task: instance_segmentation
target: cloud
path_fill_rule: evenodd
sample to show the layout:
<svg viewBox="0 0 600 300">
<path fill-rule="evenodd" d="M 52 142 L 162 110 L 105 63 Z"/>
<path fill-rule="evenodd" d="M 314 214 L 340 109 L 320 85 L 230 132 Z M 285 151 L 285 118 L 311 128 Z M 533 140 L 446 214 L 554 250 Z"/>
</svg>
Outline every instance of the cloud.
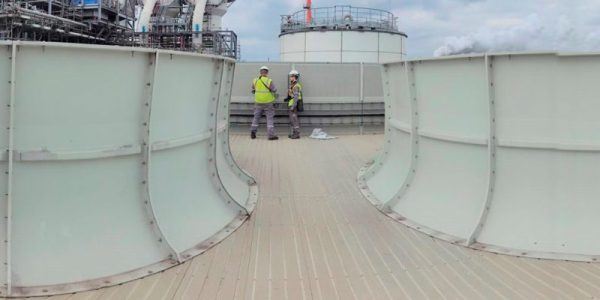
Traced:
<svg viewBox="0 0 600 300">
<path fill-rule="evenodd" d="M 513 18 L 490 20 L 484 26 L 473 33 L 461 36 L 450 36 L 445 38 L 445 43 L 433 52 L 433 56 L 443 56 L 460 54 L 509 51 L 590 51 L 597 50 L 600 43 L 598 39 L 600 31 L 589 31 L 575 25 L 567 15 L 558 16 L 558 20 L 540 16 L 536 14 L 532 14 L 523 19 Z"/>
<path fill-rule="evenodd" d="M 454 36 L 447 37 L 444 45 L 434 51 L 434 56 L 443 56 L 459 54 L 476 53 L 495 51 L 516 51 L 531 50 L 541 46 L 543 43 L 540 39 L 547 30 L 542 24 L 538 15 L 534 14 L 522 20 L 513 20 L 509 23 L 505 22 L 492 22 L 493 26 L 487 26 L 480 29 L 473 34 L 458 37 Z M 570 35 L 566 27 L 564 34 L 566 39 Z M 500 23 L 503 28 L 497 28 Z"/>
</svg>

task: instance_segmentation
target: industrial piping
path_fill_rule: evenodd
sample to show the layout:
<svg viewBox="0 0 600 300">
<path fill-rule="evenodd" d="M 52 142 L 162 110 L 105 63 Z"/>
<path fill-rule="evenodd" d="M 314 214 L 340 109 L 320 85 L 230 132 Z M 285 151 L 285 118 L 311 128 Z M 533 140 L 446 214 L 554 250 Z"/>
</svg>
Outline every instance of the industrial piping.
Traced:
<svg viewBox="0 0 600 300">
<path fill-rule="evenodd" d="M 202 35 L 204 15 L 206 7 L 207 0 L 194 0 L 195 4 L 192 21 L 192 31 L 194 32 L 192 42 L 195 46 L 200 47 L 202 44 Z"/>
<path fill-rule="evenodd" d="M 386 103 L 385 145 L 380 155 L 360 172 L 358 179 L 362 193 L 382 211 L 402 223 L 427 234 L 453 243 L 491 252 L 527 257 L 594 262 L 600 259 L 600 219 L 596 216 L 600 208 L 600 120 L 597 114 L 600 109 L 600 91 L 596 80 L 600 77 L 600 54 L 524 53 L 461 56 L 391 63 L 382 66 L 384 95 Z"/>
</svg>

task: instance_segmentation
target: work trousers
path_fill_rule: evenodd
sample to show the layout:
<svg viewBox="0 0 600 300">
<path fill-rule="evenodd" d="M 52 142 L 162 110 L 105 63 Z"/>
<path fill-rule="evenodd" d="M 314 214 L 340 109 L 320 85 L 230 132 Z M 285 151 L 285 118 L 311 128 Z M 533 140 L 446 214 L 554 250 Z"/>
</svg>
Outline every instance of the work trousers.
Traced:
<svg viewBox="0 0 600 300">
<path fill-rule="evenodd" d="M 294 108 L 289 110 L 289 119 L 292 127 L 293 133 L 293 135 L 299 135 L 300 131 L 300 124 L 298 116 L 297 108 L 295 106 Z"/>
<path fill-rule="evenodd" d="M 261 104 L 263 103 L 255 103 L 254 112 L 254 116 L 253 121 L 251 127 L 251 132 L 256 132 L 259 126 L 260 119 L 264 113 L 266 115 L 267 123 L 267 128 L 268 136 L 271 137 L 275 136 L 274 122 L 275 110 L 273 103 Z"/>
</svg>

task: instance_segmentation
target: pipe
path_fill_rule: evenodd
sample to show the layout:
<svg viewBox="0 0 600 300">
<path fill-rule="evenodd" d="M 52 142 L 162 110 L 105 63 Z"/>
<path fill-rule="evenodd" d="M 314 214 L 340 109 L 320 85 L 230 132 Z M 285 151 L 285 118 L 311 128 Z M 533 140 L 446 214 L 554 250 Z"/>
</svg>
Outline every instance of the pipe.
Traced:
<svg viewBox="0 0 600 300">
<path fill-rule="evenodd" d="M 227 12 L 229 5 L 226 1 L 222 1 L 214 4 L 209 1 L 206 10 L 206 14 L 211 15 L 208 23 L 207 30 L 212 31 L 218 31 L 222 29 L 222 18 Z"/>
<path fill-rule="evenodd" d="M 306 20 L 307 24 L 312 24 L 312 8 L 311 10 L 312 4 L 312 0 L 307 0 L 305 9 L 307 9 L 307 11 Z"/>
<path fill-rule="evenodd" d="M 87 25 L 83 23 L 78 22 L 68 19 L 36 11 L 29 9 L 16 6 L 12 7 L 18 11 L 18 12 L 26 15 L 29 14 L 56 20 L 78 26 L 83 27 L 87 27 Z"/>
<path fill-rule="evenodd" d="M 150 30 L 150 19 L 154 8 L 156 4 L 157 0 L 145 0 L 144 3 L 142 11 L 140 15 L 140 17 L 136 27 L 136 32 L 149 32 Z"/>
<path fill-rule="evenodd" d="M 202 33 L 201 35 L 202 30 L 205 10 L 206 8 L 207 0 L 195 0 L 195 6 L 193 14 L 192 23 L 192 27 L 193 35 L 192 42 L 194 46 L 199 48 L 202 44 Z"/>
</svg>

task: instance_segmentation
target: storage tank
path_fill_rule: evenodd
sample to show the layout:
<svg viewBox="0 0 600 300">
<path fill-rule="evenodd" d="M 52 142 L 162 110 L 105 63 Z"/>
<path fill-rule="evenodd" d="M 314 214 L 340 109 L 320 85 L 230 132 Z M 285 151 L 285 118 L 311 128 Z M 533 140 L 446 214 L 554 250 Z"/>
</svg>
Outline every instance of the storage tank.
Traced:
<svg viewBox="0 0 600 300">
<path fill-rule="evenodd" d="M 400 60 L 405 56 L 405 50 L 406 34 L 398 30 L 396 17 L 390 12 L 384 10 L 346 6 L 339 6 L 319 8 L 312 8 L 308 5 L 304 10 L 288 15 L 282 16 L 280 39 L 280 60 L 286 62 L 352 62 L 381 63 Z"/>
</svg>

